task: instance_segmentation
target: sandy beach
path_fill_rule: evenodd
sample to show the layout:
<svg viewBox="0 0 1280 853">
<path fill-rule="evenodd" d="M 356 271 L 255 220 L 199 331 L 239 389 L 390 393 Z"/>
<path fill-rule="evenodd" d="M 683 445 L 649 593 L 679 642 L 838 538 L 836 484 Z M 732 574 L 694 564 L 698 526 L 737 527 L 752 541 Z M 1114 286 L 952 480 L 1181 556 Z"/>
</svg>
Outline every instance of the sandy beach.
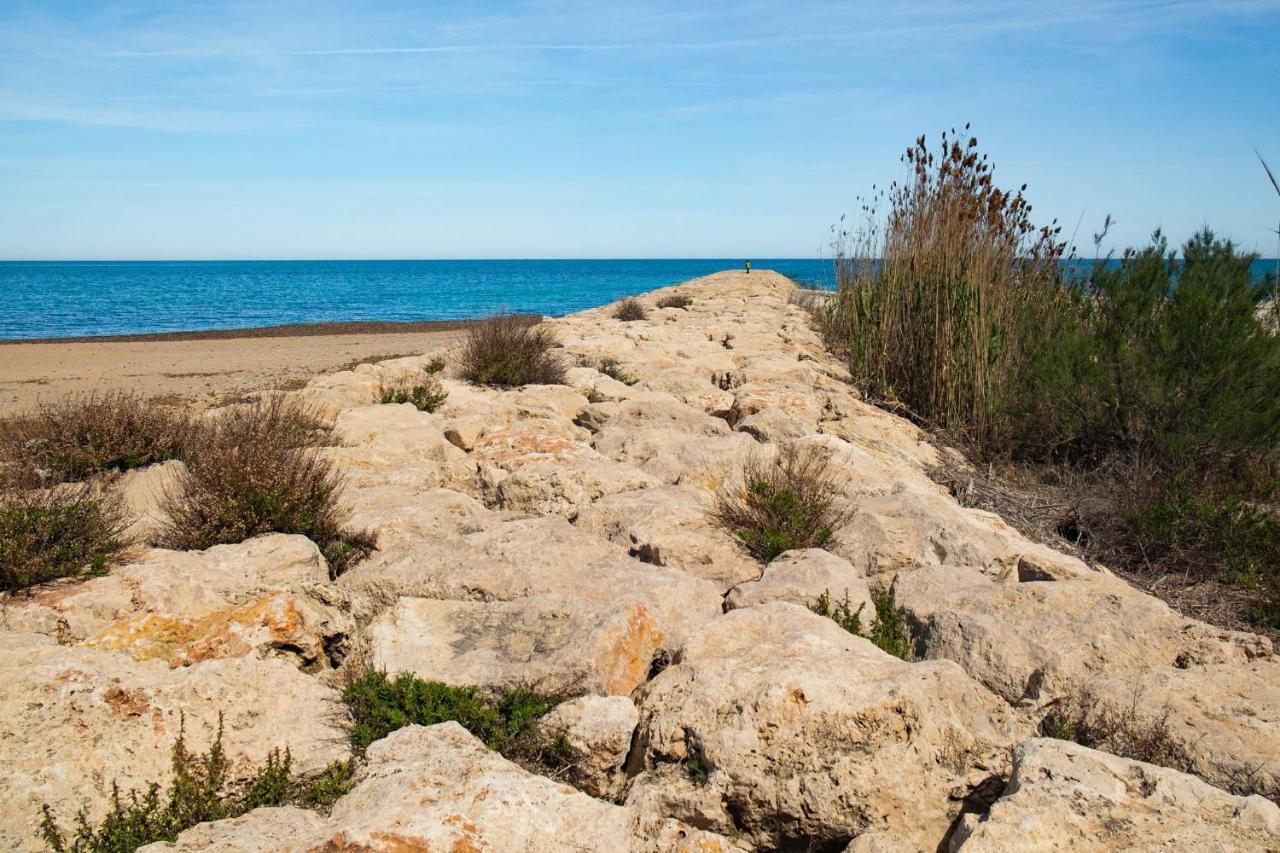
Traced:
<svg viewBox="0 0 1280 853">
<path fill-rule="evenodd" d="M 0 341 L 0 414 L 10 414 L 68 394 L 132 389 L 147 395 L 181 401 L 202 408 L 256 389 L 296 387 L 315 375 L 347 368 L 359 363 L 425 352 L 458 340 L 466 323 L 353 323 L 90 339 L 26 342 Z"/>
</svg>

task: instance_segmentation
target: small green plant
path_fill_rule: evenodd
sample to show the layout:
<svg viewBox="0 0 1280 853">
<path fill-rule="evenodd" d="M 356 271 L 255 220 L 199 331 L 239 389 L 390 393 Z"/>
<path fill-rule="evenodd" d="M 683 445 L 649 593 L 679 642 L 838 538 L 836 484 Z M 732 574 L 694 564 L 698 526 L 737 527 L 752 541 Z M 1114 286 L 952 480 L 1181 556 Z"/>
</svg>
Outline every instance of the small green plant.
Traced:
<svg viewBox="0 0 1280 853">
<path fill-rule="evenodd" d="M 597 369 L 602 373 L 612 378 L 617 381 L 629 386 L 636 384 L 639 380 L 627 373 L 617 360 L 612 358 L 605 358 L 600 361 Z"/>
<path fill-rule="evenodd" d="M 817 547 L 828 544 L 846 515 L 838 506 L 840 490 L 830 466 L 830 454 L 824 447 L 791 444 L 780 450 L 775 459 L 752 455 L 745 464 L 739 480 L 720 489 L 712 510 L 712 519 L 735 538 L 748 553 L 766 563 L 788 550 Z"/>
<path fill-rule="evenodd" d="M 890 592 L 886 590 L 882 592 L 872 592 L 872 598 L 876 611 L 876 619 L 869 638 L 877 647 L 889 654 L 909 662 L 913 657 L 910 631 L 908 625 L 905 610 L 894 606 Z"/>
<path fill-rule="evenodd" d="M 345 687 L 343 695 L 352 719 L 352 742 L 359 750 L 407 725 L 431 725 L 452 720 L 457 722 L 496 751 L 506 752 L 525 747 L 535 732 L 537 721 L 555 706 L 550 698 L 526 688 L 517 688 L 505 691 L 492 699 L 485 698 L 476 687 L 457 687 L 434 681 L 426 681 L 410 673 L 402 673 L 391 679 L 383 672 L 369 671 Z"/>
<path fill-rule="evenodd" d="M 866 602 L 860 604 L 856 611 L 852 609 L 847 589 L 842 601 L 832 607 L 829 589 L 824 591 L 817 600 L 809 606 L 810 610 L 818 615 L 832 619 L 838 625 L 850 633 L 858 635 L 862 634 L 861 614 Z"/>
<path fill-rule="evenodd" d="M 165 518 L 157 545 L 178 550 L 201 550 L 218 544 L 235 543 L 269 532 L 300 534 L 311 538 L 325 554 L 334 578 L 377 547 L 373 533 L 346 529 L 347 513 L 340 505 L 342 482 L 331 461 L 313 448 L 302 446 L 314 432 L 314 422 L 307 411 L 284 397 L 275 397 L 233 410 L 206 425 L 188 456 L 186 467 L 161 503 Z"/>
<path fill-rule="evenodd" d="M 0 491 L 0 591 L 22 589 L 52 579 L 105 573 L 109 565 L 126 546 L 124 535 L 126 524 L 124 505 L 118 495 L 87 484 L 76 484 L 44 489 Z"/>
<path fill-rule="evenodd" d="M 690 779 L 697 785 L 701 786 L 706 784 L 710 777 L 710 769 L 699 754 L 690 754 L 685 760 L 683 764 L 686 772 Z"/>
<path fill-rule="evenodd" d="M 433 356 L 426 366 L 424 367 L 424 371 L 429 374 L 439 374 L 446 368 L 446 361 L 440 356 Z"/>
<path fill-rule="evenodd" d="M 128 470 L 183 456 L 194 423 L 181 411 L 129 392 L 113 392 L 70 397 L 38 407 L 33 413 L 0 419 L 0 469 L 9 469 L 10 477 L 30 486 L 82 481 L 98 473 Z"/>
<path fill-rule="evenodd" d="M 658 308 L 666 308 L 687 309 L 693 302 L 692 298 L 684 294 L 677 293 L 662 297 L 656 303 Z"/>
<path fill-rule="evenodd" d="M 476 384 L 502 388 L 519 387 L 531 384 L 564 384 L 566 367 L 564 360 L 555 352 L 558 343 L 551 329 L 536 324 L 533 318 L 504 314 L 484 319 L 471 326 L 458 359 L 459 376 L 464 380 Z"/>
<path fill-rule="evenodd" d="M 354 786 L 354 779 L 356 764 L 354 759 L 345 762 L 335 761 L 319 775 L 303 784 L 296 796 L 298 804 L 304 807 L 326 811 L 331 808 L 335 801 L 351 791 Z"/>
<path fill-rule="evenodd" d="M 642 303 L 634 297 L 627 297 L 620 302 L 612 314 L 613 318 L 625 322 L 630 322 L 643 320 L 647 319 L 647 311 Z"/>
<path fill-rule="evenodd" d="M 171 752 L 172 778 L 163 797 L 159 783 L 151 783 L 144 792 L 132 791 L 125 795 L 113 784 L 110 810 L 98 826 L 91 825 L 85 810 L 78 812 L 73 832 L 64 833 L 48 803 L 41 808 L 41 835 L 48 848 L 56 853 L 129 853 L 152 842 L 173 841 L 183 831 L 199 823 L 237 817 L 257 808 L 292 803 L 315 808 L 326 808 L 351 789 L 354 762 L 336 762 L 314 781 L 293 776 L 290 751 L 275 749 L 248 780 L 238 785 L 229 782 L 229 763 L 222 744 L 223 724 L 220 714 L 216 735 L 206 753 L 189 753 L 185 740 L 185 726 L 181 726 Z"/>
<path fill-rule="evenodd" d="M 424 381 L 407 388 L 391 386 L 385 386 L 380 389 L 380 398 L 382 404 L 397 404 L 410 403 L 421 412 L 435 412 L 447 401 L 448 394 L 435 373 L 428 373 Z"/>
</svg>

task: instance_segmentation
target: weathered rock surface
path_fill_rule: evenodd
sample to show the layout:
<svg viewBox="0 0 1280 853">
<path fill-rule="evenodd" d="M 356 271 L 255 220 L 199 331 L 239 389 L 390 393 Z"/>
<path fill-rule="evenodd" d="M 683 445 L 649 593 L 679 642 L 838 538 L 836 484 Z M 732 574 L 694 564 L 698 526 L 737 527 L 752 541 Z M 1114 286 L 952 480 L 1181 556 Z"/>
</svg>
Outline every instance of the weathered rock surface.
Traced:
<svg viewBox="0 0 1280 853">
<path fill-rule="evenodd" d="M 641 690 L 641 716 L 629 802 L 638 808 L 681 819 L 768 848 L 809 844 L 828 849 L 871 830 L 888 830 L 929 850 L 943 838 L 970 790 L 1002 773 L 1005 751 L 1017 735 L 1007 706 L 949 662 L 904 663 L 802 607 L 777 602 L 730 612 L 687 641 L 676 662 Z"/>
<path fill-rule="evenodd" d="M 1247 774 L 1261 790 L 1280 791 L 1280 669 L 1265 638 L 1225 631 L 1177 615 L 1164 603 L 1113 578 L 1103 576 L 1052 581 L 998 582 L 973 570 L 937 567 L 900 574 L 892 587 L 894 602 L 908 611 L 918 652 L 925 657 L 951 659 L 1010 703 L 1043 706 L 1060 696 L 1087 693 L 1119 709 L 1136 704 L 1149 717 L 1166 716 L 1171 734 L 1187 744 L 1200 774 L 1222 786 L 1236 785 Z"/>
<path fill-rule="evenodd" d="M 6 849 L 38 849 L 39 807 L 47 802 L 69 827 L 79 807 L 86 806 L 92 820 L 102 816 L 115 781 L 124 792 L 169 779 L 172 746 L 182 728 L 190 749 L 204 751 L 217 730 L 219 713 L 224 716 L 223 744 L 231 764 L 231 778 L 241 778 L 274 748 L 289 749 L 299 772 L 317 772 L 348 755 L 347 740 L 337 718 L 337 693 L 284 660 L 265 660 L 252 657 L 211 660 L 173 669 L 162 660 L 135 660 L 117 652 L 62 646 L 44 635 L 0 632 L 0 845 Z"/>
<path fill-rule="evenodd" d="M 833 607 L 847 601 L 851 611 L 858 614 L 862 625 L 869 631 L 874 625 L 876 611 L 867 581 L 847 560 L 820 549 L 804 549 L 785 552 L 764 567 L 761 577 L 734 587 L 726 596 L 726 609 L 734 609 L 778 601 L 809 607 L 815 604 L 821 595 L 827 594 Z"/>
<path fill-rule="evenodd" d="M 952 849 L 973 853 L 1034 853 L 1059 850 L 1102 851 L 1194 850 L 1257 851 L 1280 849 L 1280 807 L 1258 796 L 1236 797 L 1177 771 L 1120 758 L 1063 741 L 1036 739 L 1022 744 L 1015 750 L 1013 772 L 1003 797 L 996 801 L 985 821 L 969 817 L 953 839 Z"/>
<path fill-rule="evenodd" d="M 367 765 L 356 788 L 337 802 L 328 818 L 316 821 L 295 809 L 260 809 L 239 820 L 207 824 L 184 833 L 175 844 L 155 845 L 148 850 L 195 851 L 245 849 L 285 851 L 426 851 L 430 850 L 555 851 L 611 850 L 644 853 L 713 853 L 737 849 L 725 839 L 674 821 L 664 821 L 651 832 L 641 832 L 627 809 L 596 800 L 572 788 L 529 773 L 492 752 L 455 722 L 424 728 L 411 725 L 370 746 Z"/>
<path fill-rule="evenodd" d="M 202 552 L 177 552 L 150 548 L 139 559 L 103 577 L 45 587 L 32 594 L 0 597 L 0 624 L 7 630 L 44 633 L 64 644 L 123 652 L 136 660 L 158 659 L 176 668 L 211 659 L 252 655 L 285 657 L 297 665 L 314 671 L 339 664 L 356 626 L 339 591 L 330 584 L 328 567 L 316 546 L 304 537 L 272 534 L 235 545 L 216 546 Z"/>
<path fill-rule="evenodd" d="M 580 512 L 575 523 L 578 528 L 607 539 L 627 549 L 629 554 L 646 563 L 672 567 L 714 583 L 723 591 L 739 583 L 759 576 L 760 565 L 745 554 L 728 533 L 714 526 L 708 518 L 713 500 L 708 492 L 683 486 L 663 486 L 658 488 L 622 492 L 601 498 Z"/>
<path fill-rule="evenodd" d="M 564 763 L 563 778 L 590 795 L 611 800 L 620 796 L 624 780 L 624 767 L 639 718 L 639 711 L 629 697 L 588 695 L 562 702 L 540 722 L 541 733 L 553 744 L 553 748 L 562 747 L 556 757 Z"/>
</svg>

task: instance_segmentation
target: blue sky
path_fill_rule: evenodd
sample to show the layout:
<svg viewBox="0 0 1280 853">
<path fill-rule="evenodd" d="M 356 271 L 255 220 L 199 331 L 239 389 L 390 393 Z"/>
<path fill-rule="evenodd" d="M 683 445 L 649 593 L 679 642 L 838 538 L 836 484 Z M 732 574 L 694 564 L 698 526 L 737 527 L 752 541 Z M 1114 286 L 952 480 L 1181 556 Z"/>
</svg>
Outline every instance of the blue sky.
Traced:
<svg viewBox="0 0 1280 853">
<path fill-rule="evenodd" d="M 1005 184 L 1027 183 L 1037 218 L 1059 218 L 1083 242 L 1109 212 L 1116 245 L 1143 241 L 1157 225 L 1177 242 L 1204 223 L 1274 257 L 1280 204 L 1253 155 L 1254 146 L 1280 167 L 1280 1 L 1040 2 L 553 2 L 292 3 L 0 2 L 0 258 L 811 257 L 822 251 L 832 221 L 856 208 L 856 196 L 905 174 L 897 158 L 915 136 L 970 122 Z"/>
</svg>

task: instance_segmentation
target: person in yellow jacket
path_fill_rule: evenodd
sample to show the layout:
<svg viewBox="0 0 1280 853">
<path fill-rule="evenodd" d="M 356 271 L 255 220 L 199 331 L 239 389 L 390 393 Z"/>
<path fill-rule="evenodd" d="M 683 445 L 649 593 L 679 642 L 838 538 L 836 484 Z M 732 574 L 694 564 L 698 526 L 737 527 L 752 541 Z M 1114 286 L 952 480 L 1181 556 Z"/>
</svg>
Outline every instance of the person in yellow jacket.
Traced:
<svg viewBox="0 0 1280 853">
<path fill-rule="evenodd" d="M 745 269 L 747 274 L 749 274 L 751 270 L 751 264 L 750 260 L 746 260 L 745 265 Z"/>
</svg>

